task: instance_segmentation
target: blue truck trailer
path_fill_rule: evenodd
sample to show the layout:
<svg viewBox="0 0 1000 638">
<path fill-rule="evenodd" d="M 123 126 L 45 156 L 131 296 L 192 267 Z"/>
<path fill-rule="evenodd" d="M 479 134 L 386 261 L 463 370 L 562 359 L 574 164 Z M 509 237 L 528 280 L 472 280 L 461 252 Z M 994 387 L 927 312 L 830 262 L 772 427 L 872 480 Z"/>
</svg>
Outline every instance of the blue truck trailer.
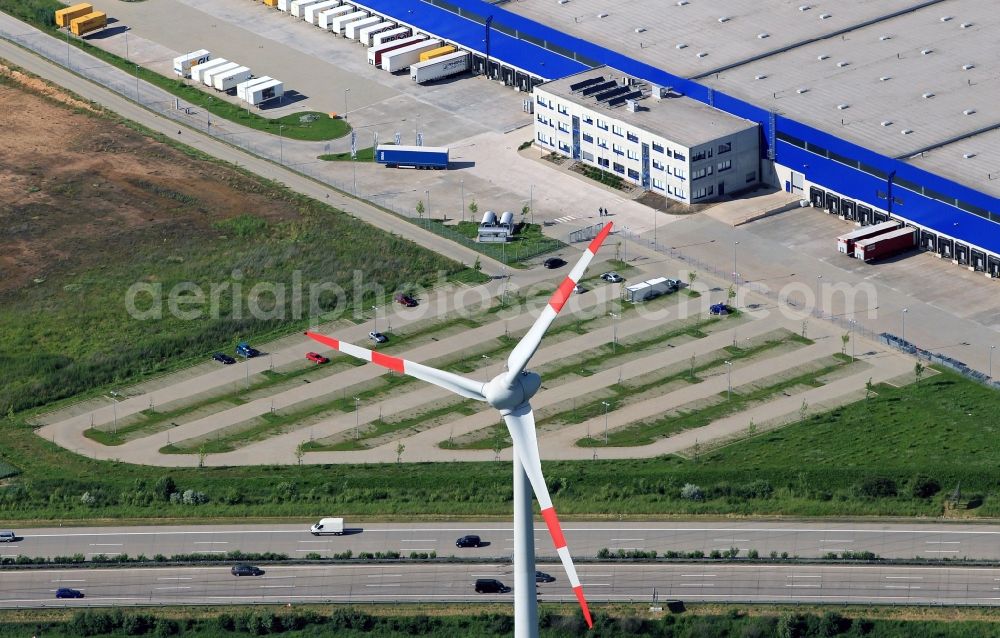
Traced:
<svg viewBox="0 0 1000 638">
<path fill-rule="evenodd" d="M 449 160 L 449 149 L 444 147 L 407 146 L 396 145 L 377 145 L 375 157 L 377 163 L 384 164 L 388 167 L 405 167 L 439 169 L 447 169 Z"/>
</svg>

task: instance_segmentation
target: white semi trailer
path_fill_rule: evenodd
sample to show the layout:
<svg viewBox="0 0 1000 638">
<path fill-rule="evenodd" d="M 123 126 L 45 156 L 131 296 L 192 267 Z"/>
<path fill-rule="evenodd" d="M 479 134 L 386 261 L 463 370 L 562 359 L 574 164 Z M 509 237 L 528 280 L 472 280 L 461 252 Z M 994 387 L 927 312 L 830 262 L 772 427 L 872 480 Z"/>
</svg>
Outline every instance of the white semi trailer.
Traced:
<svg viewBox="0 0 1000 638">
<path fill-rule="evenodd" d="M 272 79 L 267 82 L 253 85 L 247 91 L 245 101 L 252 105 L 259 105 L 269 100 L 281 98 L 284 93 L 283 81 Z"/>
<path fill-rule="evenodd" d="M 368 48 L 368 60 L 369 64 L 381 68 L 382 56 L 390 51 L 414 44 L 415 43 L 427 41 L 427 36 L 423 34 L 417 34 L 408 37 L 390 41 Z"/>
<path fill-rule="evenodd" d="M 470 57 L 468 52 L 462 51 L 458 51 L 410 65 L 410 78 L 418 83 L 428 82 L 451 76 L 466 71 L 470 68 Z"/>
<path fill-rule="evenodd" d="M 236 95 L 239 99 L 246 100 L 247 91 L 250 87 L 270 81 L 272 78 L 268 76 L 261 76 L 263 77 L 252 78 L 240 83 L 236 85 Z"/>
<path fill-rule="evenodd" d="M 240 67 L 239 63 L 232 62 L 228 62 L 221 66 L 210 69 L 206 71 L 202 74 L 202 82 L 207 86 L 214 87 L 214 78 L 219 74 L 226 73 Z"/>
<path fill-rule="evenodd" d="M 324 0 L 324 1 L 313 4 L 305 8 L 303 16 L 305 21 L 315 25 L 316 19 L 320 12 L 337 7 L 341 4 L 341 0 Z"/>
<path fill-rule="evenodd" d="M 410 27 L 400 26 L 381 32 L 374 34 L 371 39 L 370 47 L 375 46 L 379 46 L 391 41 L 410 37 L 411 33 Z"/>
<path fill-rule="evenodd" d="M 367 11 L 355 11 L 352 13 L 346 14 L 336 17 L 330 21 L 329 30 L 333 33 L 339 35 L 343 35 L 345 26 L 348 24 L 367 17 L 369 15 Z"/>
<path fill-rule="evenodd" d="M 317 26 L 323 29 L 329 29 L 331 21 L 340 16 L 347 14 L 352 13 L 357 9 L 352 5 L 344 4 L 334 8 L 322 11 L 317 14 L 316 25 Z"/>
<path fill-rule="evenodd" d="M 350 40 L 358 40 L 359 31 L 365 27 L 372 26 L 383 21 L 379 16 L 369 16 L 345 25 L 343 31 L 346 38 Z"/>
<path fill-rule="evenodd" d="M 240 66 L 233 70 L 213 75 L 213 85 L 216 90 L 227 92 L 235 88 L 236 85 L 249 79 L 252 75 L 251 71 L 248 67 Z"/>
<path fill-rule="evenodd" d="M 407 69 L 413 64 L 418 62 L 421 53 L 441 47 L 442 43 L 440 40 L 433 39 L 416 43 L 397 49 L 389 51 L 382 55 L 381 69 L 393 73 Z"/>
<path fill-rule="evenodd" d="M 309 6 L 317 4 L 323 0 L 293 0 L 290 5 L 289 12 L 293 17 L 300 18 L 304 17 L 304 10 Z"/>
<path fill-rule="evenodd" d="M 211 54 L 208 50 L 203 49 L 191 52 L 173 59 L 173 67 L 175 74 L 181 77 L 190 77 L 191 73 L 191 68 L 197 65 L 205 63 L 211 59 Z"/>
<path fill-rule="evenodd" d="M 367 26 L 359 30 L 357 38 L 360 43 L 367 47 L 371 47 L 373 37 L 378 34 L 396 28 L 396 23 L 389 21 L 381 21 L 379 23 Z"/>
<path fill-rule="evenodd" d="M 195 82 L 201 83 L 203 80 L 204 73 L 212 69 L 229 63 L 229 61 L 224 58 L 216 58 L 194 66 L 190 69 L 191 79 Z"/>
</svg>

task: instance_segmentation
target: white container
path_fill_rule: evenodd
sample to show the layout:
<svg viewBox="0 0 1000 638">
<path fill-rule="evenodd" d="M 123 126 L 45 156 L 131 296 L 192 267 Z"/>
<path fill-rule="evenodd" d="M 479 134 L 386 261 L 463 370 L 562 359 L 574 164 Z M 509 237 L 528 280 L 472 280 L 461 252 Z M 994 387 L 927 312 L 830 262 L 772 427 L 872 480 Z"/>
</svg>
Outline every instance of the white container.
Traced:
<svg viewBox="0 0 1000 638">
<path fill-rule="evenodd" d="M 228 63 L 228 60 L 221 58 L 215 58 L 201 64 L 193 66 L 190 70 L 191 79 L 195 82 L 202 82 L 204 73 L 212 69 Z"/>
<path fill-rule="evenodd" d="M 211 54 L 208 50 L 202 49 L 176 57 L 173 61 L 173 68 L 176 75 L 183 77 L 190 77 L 192 67 L 205 63 L 211 59 Z"/>
<path fill-rule="evenodd" d="M 456 52 L 410 65 L 410 78 L 418 83 L 422 83 L 444 78 L 466 71 L 470 68 L 470 57 L 467 51 L 456 51 Z"/>
<path fill-rule="evenodd" d="M 316 19 L 320 12 L 337 7 L 341 4 L 340 0 L 325 0 L 316 4 L 312 4 L 305 8 L 303 16 L 304 20 L 312 24 L 316 24 Z"/>
<path fill-rule="evenodd" d="M 419 57 L 421 53 L 443 46 L 440 40 L 432 39 L 413 44 L 387 52 L 382 57 L 381 68 L 391 73 L 404 70 L 408 68 L 413 64 L 419 62 Z"/>
<path fill-rule="evenodd" d="M 385 52 L 427 40 L 427 36 L 422 34 L 419 34 L 396 40 L 393 40 L 368 48 L 368 61 L 370 65 L 381 66 L 382 56 Z"/>
<path fill-rule="evenodd" d="M 344 5 L 318 12 L 315 24 L 319 27 L 325 29 L 329 29 L 331 21 L 337 17 L 347 14 L 352 13 L 357 10 L 352 5 L 344 4 Z"/>
<path fill-rule="evenodd" d="M 246 100 L 247 92 L 249 88 L 273 80 L 268 76 L 261 76 L 263 77 L 252 78 L 240 83 L 236 85 L 236 95 L 239 99 Z"/>
<path fill-rule="evenodd" d="M 330 20 L 329 27 L 330 31 L 338 35 L 343 35 L 344 27 L 348 24 L 355 21 L 368 17 L 369 13 L 366 11 L 354 11 L 354 12 L 338 16 Z"/>
<path fill-rule="evenodd" d="M 381 18 L 377 16 L 371 16 L 346 24 L 343 30 L 345 37 L 350 40 L 357 40 L 360 30 L 366 27 L 375 25 L 382 22 Z"/>
<path fill-rule="evenodd" d="M 213 80 L 216 75 L 220 73 L 224 73 L 240 67 L 239 63 L 231 62 L 226 62 L 226 63 L 203 72 L 202 77 L 202 83 L 209 87 L 214 86 Z"/>
<path fill-rule="evenodd" d="M 362 28 L 358 33 L 358 40 L 363 46 L 370 47 L 372 44 L 373 36 L 386 31 L 396 28 L 396 23 L 389 21 L 384 21 Z"/>
<path fill-rule="evenodd" d="M 411 31 L 410 27 L 401 26 L 374 34 L 371 38 L 371 42 L 369 46 L 378 46 L 394 40 L 410 37 Z"/>
<path fill-rule="evenodd" d="M 284 93 L 283 81 L 272 79 L 267 82 L 256 84 L 249 88 L 246 93 L 246 97 L 245 101 L 252 105 L 259 105 L 270 100 L 281 98 Z"/>
<path fill-rule="evenodd" d="M 213 74 L 213 85 L 216 90 L 226 92 L 235 88 L 236 85 L 249 79 L 252 75 L 251 71 L 248 67 L 240 66 L 232 70 L 216 74 Z"/>
</svg>

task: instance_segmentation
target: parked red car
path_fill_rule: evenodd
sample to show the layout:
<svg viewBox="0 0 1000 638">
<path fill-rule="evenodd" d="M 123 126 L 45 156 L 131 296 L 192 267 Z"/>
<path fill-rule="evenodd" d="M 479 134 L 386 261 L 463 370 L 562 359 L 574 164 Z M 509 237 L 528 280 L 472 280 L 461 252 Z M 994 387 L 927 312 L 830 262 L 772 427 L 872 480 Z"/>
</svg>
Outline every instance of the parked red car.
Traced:
<svg viewBox="0 0 1000 638">
<path fill-rule="evenodd" d="M 318 364 L 325 364 L 329 362 L 329 359 L 326 357 L 314 352 L 309 352 L 305 355 L 307 359 Z"/>
<path fill-rule="evenodd" d="M 396 302 L 406 307 L 414 307 L 418 305 L 417 300 L 410 296 L 405 294 L 397 294 L 395 298 Z"/>
</svg>

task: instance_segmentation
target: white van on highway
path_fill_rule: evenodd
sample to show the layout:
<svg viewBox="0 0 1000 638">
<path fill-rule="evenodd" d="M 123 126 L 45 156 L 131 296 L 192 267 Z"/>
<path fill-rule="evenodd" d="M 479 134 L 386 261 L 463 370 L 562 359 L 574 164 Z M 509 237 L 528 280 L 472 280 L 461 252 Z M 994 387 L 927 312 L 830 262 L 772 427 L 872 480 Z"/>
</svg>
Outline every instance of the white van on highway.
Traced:
<svg viewBox="0 0 1000 638">
<path fill-rule="evenodd" d="M 344 532 L 344 518 L 322 518 L 319 522 L 311 526 L 310 531 L 313 536 L 325 535 L 342 535 Z"/>
</svg>

